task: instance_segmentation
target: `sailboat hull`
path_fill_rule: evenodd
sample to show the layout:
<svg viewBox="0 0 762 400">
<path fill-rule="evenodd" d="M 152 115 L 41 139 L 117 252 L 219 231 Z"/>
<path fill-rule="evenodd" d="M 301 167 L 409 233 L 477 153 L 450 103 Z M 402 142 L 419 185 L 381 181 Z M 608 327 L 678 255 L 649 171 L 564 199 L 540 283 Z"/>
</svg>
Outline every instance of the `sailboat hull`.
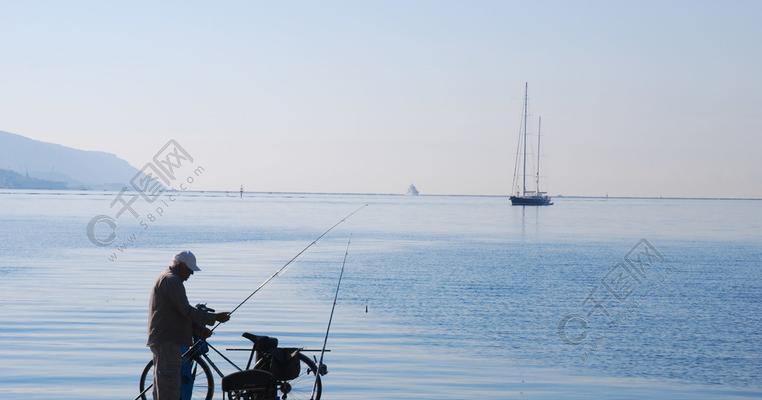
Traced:
<svg viewBox="0 0 762 400">
<path fill-rule="evenodd" d="M 513 206 L 548 206 L 553 204 L 549 196 L 511 196 L 510 200 Z"/>
</svg>

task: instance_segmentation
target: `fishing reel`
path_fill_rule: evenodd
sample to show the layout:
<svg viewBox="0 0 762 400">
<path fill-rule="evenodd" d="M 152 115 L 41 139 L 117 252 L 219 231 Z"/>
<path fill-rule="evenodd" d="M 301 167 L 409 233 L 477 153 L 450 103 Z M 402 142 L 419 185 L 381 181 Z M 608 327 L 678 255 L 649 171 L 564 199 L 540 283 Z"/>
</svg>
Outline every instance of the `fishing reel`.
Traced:
<svg viewBox="0 0 762 400">
<path fill-rule="evenodd" d="M 327 364 L 321 363 L 319 364 L 317 373 L 321 376 L 325 376 L 328 372 L 327 368 Z M 313 358 L 315 365 L 318 365 L 319 361 L 318 360 L 314 355 Z M 309 373 L 311 370 L 307 372 Z"/>
<path fill-rule="evenodd" d="M 206 306 L 206 303 L 200 303 L 198 304 L 194 307 L 201 311 L 203 311 L 209 313 L 215 313 L 215 310 Z"/>
</svg>

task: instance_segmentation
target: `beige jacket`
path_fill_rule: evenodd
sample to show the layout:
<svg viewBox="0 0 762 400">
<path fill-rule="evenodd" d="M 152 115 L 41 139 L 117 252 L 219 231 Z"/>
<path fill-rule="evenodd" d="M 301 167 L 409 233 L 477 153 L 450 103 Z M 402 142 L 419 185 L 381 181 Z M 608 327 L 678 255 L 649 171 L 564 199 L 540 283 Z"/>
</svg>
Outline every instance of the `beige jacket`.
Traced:
<svg viewBox="0 0 762 400">
<path fill-rule="evenodd" d="M 147 346 L 159 345 L 163 343 L 170 342 L 182 345 L 191 345 L 194 325 L 202 326 L 207 325 L 213 325 L 215 321 L 214 315 L 197 309 L 189 304 L 182 279 L 169 268 L 158 277 L 152 291 L 149 306 Z"/>
</svg>

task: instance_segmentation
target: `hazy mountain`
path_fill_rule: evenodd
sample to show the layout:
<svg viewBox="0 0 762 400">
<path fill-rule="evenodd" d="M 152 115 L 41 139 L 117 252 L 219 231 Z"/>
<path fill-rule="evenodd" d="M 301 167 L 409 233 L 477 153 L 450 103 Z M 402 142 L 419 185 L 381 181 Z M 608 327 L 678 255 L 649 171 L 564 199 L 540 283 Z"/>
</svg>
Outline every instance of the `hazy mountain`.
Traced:
<svg viewBox="0 0 762 400">
<path fill-rule="evenodd" d="M 126 185 L 138 170 L 125 161 L 110 153 L 95 151 L 88 151 L 71 148 L 56 144 L 43 142 L 27 138 L 16 134 L 0 131 L 0 169 L 14 171 L 22 177 L 5 174 L 7 182 L 15 182 L 19 183 L 21 178 L 31 178 L 40 180 L 39 184 L 44 186 L 52 183 L 64 183 L 68 188 L 75 189 L 85 188 L 90 189 L 118 189 Z M 34 180 L 19 184 L 25 185 L 34 184 Z"/>
</svg>

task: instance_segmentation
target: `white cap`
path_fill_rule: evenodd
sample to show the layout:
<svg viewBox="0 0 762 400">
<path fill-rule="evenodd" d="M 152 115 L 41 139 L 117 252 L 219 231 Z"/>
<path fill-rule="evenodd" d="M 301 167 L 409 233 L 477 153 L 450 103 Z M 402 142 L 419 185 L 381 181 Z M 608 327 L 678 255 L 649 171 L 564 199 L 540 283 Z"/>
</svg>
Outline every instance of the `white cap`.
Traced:
<svg viewBox="0 0 762 400">
<path fill-rule="evenodd" d="M 174 256 L 174 261 L 183 263 L 190 269 L 195 272 L 202 270 L 197 266 L 196 262 L 196 258 L 194 254 L 190 251 L 182 251 Z"/>
</svg>

